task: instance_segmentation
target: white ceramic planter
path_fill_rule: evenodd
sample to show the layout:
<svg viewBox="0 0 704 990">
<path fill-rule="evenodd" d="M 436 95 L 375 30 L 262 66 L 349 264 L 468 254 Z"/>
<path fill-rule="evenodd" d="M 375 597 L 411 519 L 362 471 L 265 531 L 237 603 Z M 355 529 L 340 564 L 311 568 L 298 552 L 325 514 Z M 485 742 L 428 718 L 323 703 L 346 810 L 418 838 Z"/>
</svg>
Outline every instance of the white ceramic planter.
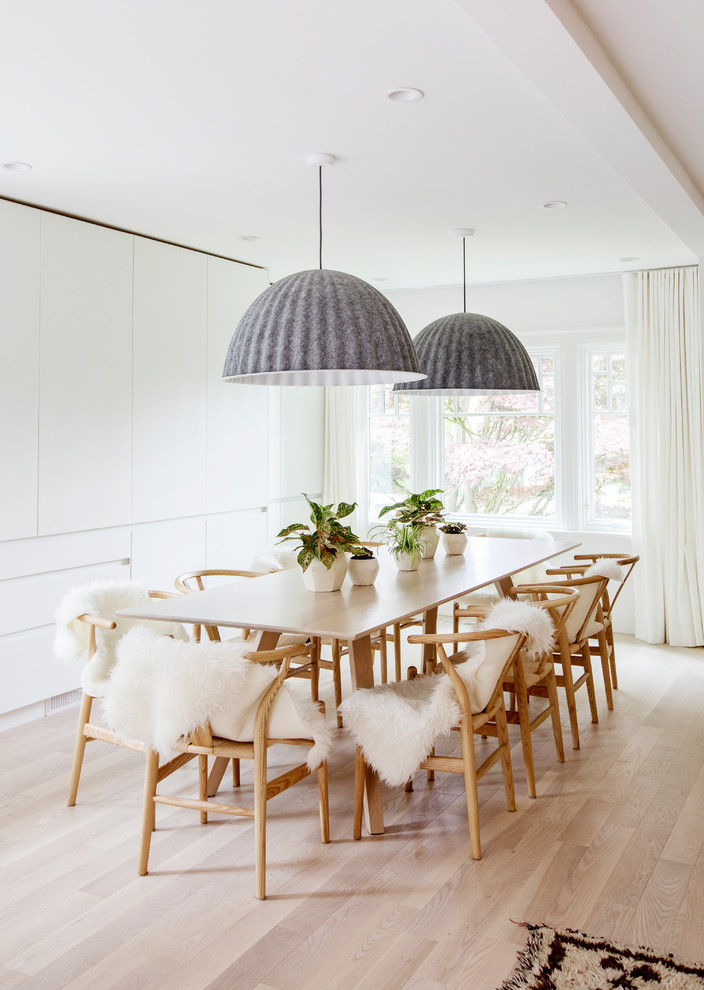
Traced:
<svg viewBox="0 0 704 990">
<path fill-rule="evenodd" d="M 353 556 L 349 561 L 349 573 L 352 585 L 361 586 L 368 586 L 373 584 L 379 571 L 379 563 L 376 557 L 363 559 L 355 559 Z"/>
<path fill-rule="evenodd" d="M 306 570 L 302 572 L 304 585 L 307 590 L 315 592 L 332 592 L 340 589 L 347 573 L 348 563 L 346 555 L 340 554 L 329 569 L 318 559 L 313 559 Z"/>
<path fill-rule="evenodd" d="M 421 535 L 422 539 L 427 543 L 427 547 L 423 551 L 423 559 L 430 559 L 434 557 L 440 540 L 440 534 L 436 526 L 424 526 Z"/>
<path fill-rule="evenodd" d="M 464 553 L 467 545 L 467 537 L 465 533 L 454 534 L 450 533 L 442 533 L 442 539 L 443 547 L 445 551 L 446 555 L 460 555 Z"/>
<path fill-rule="evenodd" d="M 421 560 L 421 554 L 416 554 L 414 559 L 412 554 L 407 552 L 401 552 L 399 553 L 394 553 L 393 556 L 399 570 L 408 571 L 414 571 L 419 568 Z"/>
</svg>

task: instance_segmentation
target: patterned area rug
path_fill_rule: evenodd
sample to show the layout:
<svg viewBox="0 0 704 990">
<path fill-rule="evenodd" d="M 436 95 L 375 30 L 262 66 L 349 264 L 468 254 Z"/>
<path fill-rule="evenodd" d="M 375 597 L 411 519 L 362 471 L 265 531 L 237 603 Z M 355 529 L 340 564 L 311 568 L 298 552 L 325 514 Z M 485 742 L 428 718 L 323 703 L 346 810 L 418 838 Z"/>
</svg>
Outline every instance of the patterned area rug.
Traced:
<svg viewBox="0 0 704 990">
<path fill-rule="evenodd" d="M 526 948 L 519 958 L 516 971 L 499 990 L 642 990 L 664 990 L 704 990 L 704 965 L 686 963 L 670 955 L 664 957 L 646 948 L 635 949 L 568 930 L 556 930 L 546 926 L 524 925 L 531 930 Z"/>
</svg>

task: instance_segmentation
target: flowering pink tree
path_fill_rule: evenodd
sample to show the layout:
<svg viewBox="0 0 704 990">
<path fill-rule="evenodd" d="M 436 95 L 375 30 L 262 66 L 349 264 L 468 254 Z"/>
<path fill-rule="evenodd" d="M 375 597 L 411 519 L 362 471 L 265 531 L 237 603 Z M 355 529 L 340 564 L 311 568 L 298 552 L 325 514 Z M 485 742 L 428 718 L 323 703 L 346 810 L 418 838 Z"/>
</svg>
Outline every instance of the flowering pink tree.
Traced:
<svg viewBox="0 0 704 990">
<path fill-rule="evenodd" d="M 594 432 L 593 436 L 594 466 L 594 514 L 597 519 L 631 519 L 629 436 L 628 420 L 626 415 L 594 415 L 593 420 Z"/>
<path fill-rule="evenodd" d="M 552 417 L 541 415 L 490 415 L 498 407 L 503 411 L 533 411 L 537 404 L 537 396 L 513 396 L 485 397 L 474 406 L 484 414 L 446 416 L 445 469 L 446 506 L 450 511 L 489 514 L 513 514 L 543 516 L 554 514 L 555 481 L 554 476 L 554 430 Z"/>
</svg>

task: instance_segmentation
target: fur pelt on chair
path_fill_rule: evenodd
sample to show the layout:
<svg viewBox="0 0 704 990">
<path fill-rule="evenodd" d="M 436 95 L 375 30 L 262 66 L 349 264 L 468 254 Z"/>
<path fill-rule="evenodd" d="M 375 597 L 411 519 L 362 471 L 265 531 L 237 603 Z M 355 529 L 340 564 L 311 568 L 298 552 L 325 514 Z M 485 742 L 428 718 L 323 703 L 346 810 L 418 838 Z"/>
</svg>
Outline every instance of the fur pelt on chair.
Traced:
<svg viewBox="0 0 704 990">
<path fill-rule="evenodd" d="M 122 738 L 138 740 L 163 754 L 168 753 L 174 742 L 209 720 L 214 734 L 238 741 L 252 741 L 254 720 L 259 701 L 277 674 L 273 666 L 254 663 L 243 656 L 250 649 L 242 643 L 186 643 L 159 636 L 144 627 L 128 632 L 118 644 L 117 660 L 103 704 L 107 724 Z M 332 729 L 313 702 L 296 696 L 289 683 L 285 681 L 276 697 L 269 717 L 269 735 L 273 738 L 311 738 L 316 745 L 308 751 L 308 767 L 314 771 L 326 757 L 332 744 Z"/>
<path fill-rule="evenodd" d="M 585 576 L 601 576 L 620 583 L 624 580 L 625 570 L 614 559 L 604 558 L 600 558 L 585 571 Z"/>
<path fill-rule="evenodd" d="M 297 566 L 297 553 L 287 547 L 281 547 L 277 546 L 261 553 L 254 558 L 250 565 L 250 570 L 262 573 L 269 573 L 273 571 L 278 571 L 295 568 Z"/>
<path fill-rule="evenodd" d="M 55 612 L 55 625 L 54 654 L 58 659 L 68 663 L 85 661 L 90 631 L 87 623 L 76 621 L 78 616 L 89 613 L 117 623 L 115 630 L 96 629 L 96 652 L 81 673 L 81 684 L 84 691 L 95 698 L 104 695 L 116 659 L 115 654 L 116 647 L 121 638 L 129 629 L 141 624 L 144 620 L 124 618 L 115 614 L 118 610 L 148 603 L 150 599 L 147 588 L 137 582 L 125 579 L 98 581 L 75 586 L 67 592 Z M 155 623 L 152 628 L 160 633 L 182 639 L 188 639 L 188 634 L 184 627 L 177 623 Z"/>
<path fill-rule="evenodd" d="M 415 772 L 439 739 L 459 723 L 461 715 L 450 680 L 445 673 L 355 691 L 340 707 L 349 731 L 364 753 L 365 759 L 389 785 L 400 786 Z M 472 712 L 481 712 L 490 700 L 507 656 L 505 640 L 490 640 L 476 644 L 481 648 L 455 668 L 468 688 Z M 544 610 L 525 603 L 505 600 L 499 603 L 489 614 L 480 628 L 501 629 L 529 634 L 529 650 L 536 655 L 552 648 L 554 628 L 552 621 Z"/>
</svg>

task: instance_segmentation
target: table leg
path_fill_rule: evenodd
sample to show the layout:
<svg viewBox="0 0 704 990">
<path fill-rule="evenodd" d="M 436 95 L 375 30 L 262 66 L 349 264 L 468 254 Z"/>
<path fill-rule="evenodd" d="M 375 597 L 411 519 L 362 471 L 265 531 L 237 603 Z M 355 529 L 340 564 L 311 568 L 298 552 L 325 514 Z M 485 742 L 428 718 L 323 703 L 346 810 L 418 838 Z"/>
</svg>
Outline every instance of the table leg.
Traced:
<svg viewBox="0 0 704 990">
<path fill-rule="evenodd" d="M 216 795 L 219 787 L 228 765 L 229 759 L 221 757 L 216 757 L 214 761 L 208 778 L 207 793 L 210 798 Z M 253 646 L 253 650 L 268 650 L 276 647 L 280 635 L 278 632 L 266 631 L 260 631 Z"/>
<path fill-rule="evenodd" d="M 514 584 L 511 574 L 494 582 L 497 591 L 500 597 L 507 597 L 510 590 L 514 585 Z"/>
<path fill-rule="evenodd" d="M 349 642 L 349 647 L 352 685 L 353 689 L 373 687 L 373 661 L 370 636 L 366 636 Z M 384 832 L 381 786 L 378 775 L 367 765 L 365 779 L 365 819 L 367 828 L 370 834 L 380 834 Z"/>
</svg>

